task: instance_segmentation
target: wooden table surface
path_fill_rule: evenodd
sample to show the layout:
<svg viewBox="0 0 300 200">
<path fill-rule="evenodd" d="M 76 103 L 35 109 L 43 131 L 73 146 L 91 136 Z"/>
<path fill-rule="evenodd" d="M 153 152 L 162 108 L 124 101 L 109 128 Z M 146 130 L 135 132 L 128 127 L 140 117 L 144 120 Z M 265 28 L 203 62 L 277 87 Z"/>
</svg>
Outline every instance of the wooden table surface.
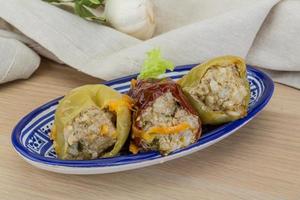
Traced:
<svg viewBox="0 0 300 200">
<path fill-rule="evenodd" d="M 43 61 L 42 65 L 36 73 L 28 80 L 17 81 L 0 86 L 0 199 L 7 200 L 61 199 L 66 200 L 115 199 L 214 199 L 264 199 L 268 200 L 275 199 L 300 199 L 300 91 L 276 83 L 274 95 L 270 103 L 263 112 L 247 125 L 228 138 L 206 149 L 189 156 L 158 165 L 130 171 L 112 174 L 82 176 L 57 174 L 37 169 L 27 163 L 14 152 L 10 139 L 12 129 L 20 118 L 36 107 L 58 96 L 65 94 L 69 89 L 88 83 L 100 83 L 99 79 L 89 77 L 70 68 L 58 65 L 48 61 Z"/>
</svg>

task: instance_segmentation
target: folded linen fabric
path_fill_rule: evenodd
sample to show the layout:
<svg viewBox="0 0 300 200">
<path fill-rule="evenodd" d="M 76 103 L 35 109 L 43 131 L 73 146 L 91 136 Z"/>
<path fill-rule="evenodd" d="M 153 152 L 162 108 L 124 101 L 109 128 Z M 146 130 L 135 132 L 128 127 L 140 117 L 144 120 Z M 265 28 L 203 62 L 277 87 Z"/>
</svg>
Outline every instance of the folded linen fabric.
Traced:
<svg viewBox="0 0 300 200">
<path fill-rule="evenodd" d="M 194 0 L 179 1 L 175 3 L 171 0 L 155 0 L 157 27 L 155 37 L 146 41 L 141 41 L 105 26 L 86 21 L 70 13 L 39 0 L 12 0 L 8 1 L 0 0 L 0 17 L 36 44 L 35 48 L 38 53 L 42 49 L 45 54 L 54 59 L 59 60 L 87 74 L 104 79 L 111 79 L 139 71 L 145 52 L 154 47 L 160 47 L 165 56 L 177 65 L 202 62 L 210 57 L 232 54 L 247 58 L 247 63 L 266 69 L 276 81 L 300 88 L 300 29 L 300 0 L 252 0 L 248 1 L 230 0 L 219 1 L 215 0 L 206 0 L 202 1 Z"/>
<path fill-rule="evenodd" d="M 22 78 L 28 78 L 35 70 L 39 65 L 40 63 L 40 57 L 33 51 L 22 43 L 17 40 L 13 39 L 9 39 L 3 38 L 0 37 L 0 55 L 5 55 L 5 59 L 0 58 L 0 84 L 3 83 L 14 80 Z"/>
</svg>

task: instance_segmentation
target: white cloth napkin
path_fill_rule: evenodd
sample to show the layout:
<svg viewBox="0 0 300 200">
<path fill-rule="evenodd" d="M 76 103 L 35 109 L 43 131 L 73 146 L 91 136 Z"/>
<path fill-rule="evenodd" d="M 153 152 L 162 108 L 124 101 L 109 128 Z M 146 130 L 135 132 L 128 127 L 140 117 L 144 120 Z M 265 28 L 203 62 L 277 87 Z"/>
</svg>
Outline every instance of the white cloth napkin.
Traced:
<svg viewBox="0 0 300 200">
<path fill-rule="evenodd" d="M 40 62 L 40 58 L 35 52 L 28 48 L 22 43 L 17 40 L 12 39 L 0 38 L 0 75 L 0 84 L 9 81 L 22 78 L 28 78 L 32 73 L 38 67 Z"/>
<path fill-rule="evenodd" d="M 155 37 L 146 41 L 141 41 L 105 26 L 86 21 L 76 16 L 39 0 L 0 0 L 0 16 L 15 28 L 2 25 L 4 29 L 16 32 L 17 29 L 18 35 L 10 36 L 0 32 L 0 36 L 24 42 L 41 54 L 55 60 L 63 62 L 87 74 L 104 79 L 110 79 L 138 72 L 145 56 L 145 52 L 155 47 L 161 48 L 165 57 L 171 60 L 177 65 L 203 62 L 205 60 L 216 56 L 232 54 L 246 58 L 247 63 L 264 68 L 277 81 L 300 89 L 300 0 L 251 0 L 247 1 L 239 0 L 187 0 L 183 1 L 165 0 L 154 0 L 157 19 L 157 27 Z M 25 78 L 37 68 L 32 64 L 23 64 Z M 8 59 L 0 53 L 1 59 Z M 34 57 L 27 59 L 39 59 Z M 21 78 L 19 75 L 14 78 Z M 23 39 L 27 37 L 31 40 Z M 3 46 L 0 39 L 1 48 Z M 5 81 L 13 80 L 10 78 Z"/>
</svg>

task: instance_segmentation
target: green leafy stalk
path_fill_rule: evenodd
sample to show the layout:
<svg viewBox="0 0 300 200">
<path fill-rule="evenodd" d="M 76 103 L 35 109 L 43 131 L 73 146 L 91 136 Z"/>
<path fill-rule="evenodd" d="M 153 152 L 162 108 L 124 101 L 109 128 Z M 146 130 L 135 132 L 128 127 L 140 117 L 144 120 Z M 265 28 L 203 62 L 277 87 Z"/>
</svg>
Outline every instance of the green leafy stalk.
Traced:
<svg viewBox="0 0 300 200">
<path fill-rule="evenodd" d="M 42 0 L 55 5 L 67 5 L 72 8 L 74 13 L 83 18 L 91 21 L 95 21 L 99 23 L 106 23 L 106 21 L 105 17 L 101 16 L 97 16 L 92 12 L 94 8 L 95 9 L 96 9 L 101 6 L 104 6 L 104 0 Z"/>
<path fill-rule="evenodd" d="M 171 72 L 174 68 L 174 64 L 170 61 L 163 58 L 162 57 L 160 49 L 154 49 L 148 52 L 147 53 L 147 58 L 146 58 L 142 67 L 142 69 L 138 78 L 139 79 L 158 78 L 158 77 L 166 72 L 166 70 L 171 70 Z"/>
</svg>

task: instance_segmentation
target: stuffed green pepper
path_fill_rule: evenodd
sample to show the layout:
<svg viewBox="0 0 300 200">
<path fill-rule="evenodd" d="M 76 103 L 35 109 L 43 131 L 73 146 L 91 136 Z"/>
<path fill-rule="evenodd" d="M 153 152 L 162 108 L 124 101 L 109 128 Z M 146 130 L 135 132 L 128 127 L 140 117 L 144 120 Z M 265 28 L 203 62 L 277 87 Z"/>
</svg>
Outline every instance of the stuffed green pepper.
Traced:
<svg viewBox="0 0 300 200">
<path fill-rule="evenodd" d="M 208 61 L 194 68 L 186 75 L 178 81 L 189 101 L 197 111 L 203 123 L 206 124 L 217 125 L 242 118 L 247 115 L 247 111 L 249 102 L 250 94 L 249 84 L 247 78 L 246 64 L 243 59 L 235 56 L 223 56 Z"/>
<path fill-rule="evenodd" d="M 128 96 L 123 95 L 112 89 L 104 85 L 87 85 L 72 90 L 60 101 L 55 113 L 55 118 L 53 127 L 51 133 L 51 137 L 54 142 L 54 147 L 58 158 L 69 160 L 80 160 L 95 159 L 101 157 L 110 157 L 118 154 L 125 142 L 129 134 L 131 125 L 131 100 Z"/>
</svg>

